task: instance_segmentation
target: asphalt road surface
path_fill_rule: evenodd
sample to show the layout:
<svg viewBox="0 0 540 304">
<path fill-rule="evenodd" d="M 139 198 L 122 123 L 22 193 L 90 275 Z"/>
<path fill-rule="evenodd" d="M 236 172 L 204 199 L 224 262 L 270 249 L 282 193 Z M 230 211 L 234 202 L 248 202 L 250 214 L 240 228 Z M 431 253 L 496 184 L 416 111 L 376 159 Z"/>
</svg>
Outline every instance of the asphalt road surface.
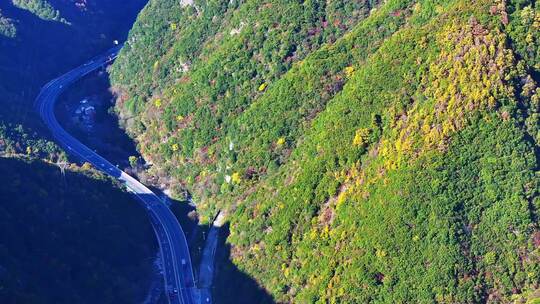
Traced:
<svg viewBox="0 0 540 304">
<path fill-rule="evenodd" d="M 159 197 L 144 185 L 112 164 L 69 134 L 61 127 L 54 114 L 54 106 L 59 95 L 69 86 L 84 76 L 106 65 L 116 58 L 122 46 L 118 46 L 110 50 L 104 55 L 97 57 L 61 76 L 51 81 L 44 86 L 36 99 L 35 106 L 41 117 L 52 133 L 55 139 L 63 146 L 67 153 L 85 162 L 91 163 L 94 167 L 120 181 L 143 203 L 146 208 L 160 246 L 167 297 L 170 303 L 177 303 L 190 304 L 196 302 L 197 297 L 190 255 L 185 235 L 175 216 Z"/>
<path fill-rule="evenodd" d="M 215 257 L 218 244 L 220 229 L 223 223 L 223 214 L 220 212 L 214 220 L 207 236 L 205 246 L 202 254 L 200 267 L 199 270 L 199 277 L 198 286 L 200 289 L 200 295 L 201 303 L 208 304 L 213 303 L 212 298 L 212 293 L 211 291 L 213 283 L 213 279 L 215 274 Z"/>
</svg>

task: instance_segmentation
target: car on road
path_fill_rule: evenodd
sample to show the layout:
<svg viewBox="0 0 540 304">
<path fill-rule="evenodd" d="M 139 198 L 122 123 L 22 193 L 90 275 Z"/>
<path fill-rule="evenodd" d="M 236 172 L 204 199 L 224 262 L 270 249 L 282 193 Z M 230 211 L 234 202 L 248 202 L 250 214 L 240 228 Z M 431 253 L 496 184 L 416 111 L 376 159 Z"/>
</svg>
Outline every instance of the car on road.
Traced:
<svg viewBox="0 0 540 304">
<path fill-rule="evenodd" d="M 170 290 L 169 295 L 169 296 L 171 299 L 175 297 L 178 293 L 178 289 L 176 288 L 172 289 L 174 290 Z"/>
<path fill-rule="evenodd" d="M 182 265 L 186 265 L 186 260 L 184 259 L 181 260 Z"/>
</svg>

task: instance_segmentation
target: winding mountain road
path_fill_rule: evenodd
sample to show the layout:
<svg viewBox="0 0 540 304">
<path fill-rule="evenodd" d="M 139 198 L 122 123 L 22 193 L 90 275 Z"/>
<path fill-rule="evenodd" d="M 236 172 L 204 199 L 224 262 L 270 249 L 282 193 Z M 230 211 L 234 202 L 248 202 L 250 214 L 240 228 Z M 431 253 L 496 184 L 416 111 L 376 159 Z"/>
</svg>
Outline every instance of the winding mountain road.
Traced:
<svg viewBox="0 0 540 304">
<path fill-rule="evenodd" d="M 69 86 L 86 75 L 106 65 L 116 58 L 122 46 L 117 46 L 101 56 L 93 59 L 87 63 L 51 81 L 44 86 L 36 99 L 35 106 L 41 117 L 56 139 L 65 149 L 67 153 L 85 162 L 90 163 L 96 168 L 120 181 L 143 203 L 146 208 L 159 244 L 163 265 L 163 272 L 169 303 L 176 303 L 189 304 L 197 302 L 197 290 L 195 286 L 193 271 L 190 254 L 185 235 L 179 223 L 174 215 L 161 199 L 143 184 L 119 169 L 65 131 L 56 119 L 54 112 L 54 107 L 59 95 Z"/>
</svg>

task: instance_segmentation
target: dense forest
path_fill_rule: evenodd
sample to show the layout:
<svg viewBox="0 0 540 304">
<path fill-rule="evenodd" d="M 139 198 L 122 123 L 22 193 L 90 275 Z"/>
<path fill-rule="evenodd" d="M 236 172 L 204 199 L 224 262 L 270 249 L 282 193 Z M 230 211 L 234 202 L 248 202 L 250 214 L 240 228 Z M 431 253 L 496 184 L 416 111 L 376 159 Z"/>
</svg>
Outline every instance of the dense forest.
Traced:
<svg viewBox="0 0 540 304">
<path fill-rule="evenodd" d="M 59 21 L 61 20 L 60 16 L 60 12 L 56 9 L 46 0 L 12 0 L 13 4 L 19 8 L 27 10 L 42 19 L 46 20 Z"/>
<path fill-rule="evenodd" d="M 131 26 L 139 9 L 145 4 L 146 0 L 132 0 L 123 2 L 99 0 L 93 1 L 27 0 L 11 0 L 0 2 L 0 63 L 0 156 L 18 156 L 23 155 L 32 158 L 56 161 L 60 159 L 65 160 L 66 156 L 61 149 L 46 137 L 47 132 L 43 127 L 33 105 L 36 96 L 41 86 L 53 78 L 82 63 L 92 54 L 96 54 L 113 46 L 113 40 L 122 38 Z M 66 21 L 64 16 L 71 21 Z"/>
<path fill-rule="evenodd" d="M 151 281 L 155 274 L 154 263 L 157 247 L 154 235 L 144 209 L 125 190 L 86 165 L 79 167 L 68 163 L 65 153 L 50 140 L 33 106 L 36 95 L 43 84 L 114 45 L 113 41 L 126 35 L 140 8 L 147 2 L 143 0 L 117 1 L 9 0 L 0 2 L 0 184 L 0 303 L 141 303 L 149 292 Z M 59 168 L 66 165 L 64 172 Z"/>
<path fill-rule="evenodd" d="M 139 17 L 117 62 L 113 65 L 112 80 L 118 100 L 116 109 L 143 156 L 153 165 L 148 171 L 180 197 L 190 191 L 204 222 L 220 210 L 226 213 L 230 227 L 230 258 L 239 269 L 256 279 L 279 303 L 522 303 L 537 296 L 540 285 L 539 170 L 540 146 L 540 5 L 534 0 L 514 0 L 260 1 L 193 1 L 151 0 Z M 218 284 L 226 284 L 228 278 L 218 275 Z"/>
<path fill-rule="evenodd" d="M 15 153 L 30 154 L 43 158 L 51 154 L 58 155 L 57 151 L 44 140 L 42 125 L 33 108 L 33 102 L 42 85 L 92 57 L 114 46 L 114 40 L 123 40 L 139 12 L 147 0 L 114 1 L 104 0 L 81 1 L 69 0 L 9 0 L 0 2 L 0 66 L 0 154 L 9 155 Z"/>
<path fill-rule="evenodd" d="M 56 166 L 37 161 L 11 158 L 0 158 L 0 254 L 0 303 L 135 303 L 143 300 L 149 287 L 155 253 L 157 248 L 152 229 L 143 208 L 127 193 L 101 175 L 72 167 L 65 170 L 65 174 Z"/>
</svg>

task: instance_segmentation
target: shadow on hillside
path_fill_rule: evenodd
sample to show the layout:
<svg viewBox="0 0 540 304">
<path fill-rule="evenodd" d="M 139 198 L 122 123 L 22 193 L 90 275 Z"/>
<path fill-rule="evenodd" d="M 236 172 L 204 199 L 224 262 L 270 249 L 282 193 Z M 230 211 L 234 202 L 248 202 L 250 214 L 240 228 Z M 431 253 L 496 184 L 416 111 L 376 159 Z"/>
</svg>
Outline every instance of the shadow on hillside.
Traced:
<svg viewBox="0 0 540 304">
<path fill-rule="evenodd" d="M 228 224 L 220 229 L 219 243 L 216 252 L 216 271 L 212 291 L 214 303 L 221 304 L 251 304 L 255 303 L 264 304 L 268 304 L 275 303 L 271 295 L 261 288 L 255 280 L 250 276 L 237 268 L 237 266 L 232 262 L 230 245 L 225 242 L 229 234 L 229 228 Z M 167 199 L 171 209 L 181 225 L 187 239 L 191 256 L 195 280 L 198 281 L 199 271 L 199 267 L 201 260 L 201 255 L 205 244 L 204 239 L 209 230 L 209 225 L 200 225 L 193 213 L 196 211 L 195 207 L 187 202 L 178 201 L 167 197 L 163 192 L 153 186 L 149 188 L 162 198 Z M 162 294 L 160 298 L 162 302 L 166 295 Z"/>
<path fill-rule="evenodd" d="M 113 96 L 109 90 L 110 82 L 107 74 L 98 71 L 87 76 L 72 86 L 61 96 L 56 109 L 56 115 L 60 122 L 66 130 L 93 150 L 97 150 L 99 154 L 113 163 L 127 166 L 127 158 L 131 155 L 139 156 L 132 141 L 119 126 L 118 118 L 107 111 L 112 104 Z M 214 286 L 212 290 L 214 303 L 219 303 L 251 304 L 255 303 L 266 304 L 274 303 L 273 299 L 252 277 L 238 269 L 231 260 L 231 248 L 226 242 L 229 231 L 228 225 L 221 228 L 218 247 L 216 254 L 216 276 L 214 280 Z M 199 224 L 195 211 L 195 207 L 187 202 L 178 201 L 168 197 L 159 189 L 150 187 L 159 197 L 167 199 L 173 213 L 180 223 L 187 239 L 194 269 L 195 280 L 198 281 L 199 266 L 205 238 L 209 230 L 209 226 Z M 70 123 L 70 115 L 78 105 L 79 101 L 88 97 L 98 98 L 104 102 L 97 110 L 95 130 L 91 133 L 80 131 Z M 161 300 L 165 300 L 165 295 L 161 294 Z M 123 147 L 119 151 L 118 146 Z"/>
<path fill-rule="evenodd" d="M 229 232 L 229 224 L 225 224 L 220 230 L 215 260 L 215 273 L 212 291 L 213 303 L 218 304 L 268 304 L 275 303 L 271 295 L 261 288 L 253 278 L 239 269 L 232 261 L 231 256 L 231 247 L 226 242 Z M 196 211 L 195 207 L 186 202 L 177 201 L 169 198 L 171 205 L 171 209 L 179 221 L 186 235 L 190 249 L 195 279 L 198 282 L 202 251 L 205 245 L 204 241 L 210 227 L 207 225 L 200 225 L 194 217 L 187 216 L 189 213 Z M 161 192 L 157 189 L 151 189 L 159 195 Z"/>
<path fill-rule="evenodd" d="M 72 55 L 58 56 L 64 44 L 59 42 L 70 36 L 70 30 L 68 25 L 57 22 L 46 21 L 39 18 L 30 12 L 16 7 L 9 1 L 0 1 L 0 5 L 3 15 L 14 20 L 18 35 L 14 38 L 4 38 L 0 40 L 0 45 L 2 53 L 0 57 L 0 80 L 5 90 L 0 100 L 4 109 L 0 111 L 3 120 L 28 126 L 36 126 L 37 116 L 31 106 L 34 98 L 37 94 L 37 90 L 44 80 L 55 77 L 59 69 L 67 64 Z M 49 37 L 60 37 L 56 43 L 50 43 L 45 39 Z"/>
<path fill-rule="evenodd" d="M 117 116 L 110 113 L 110 109 L 114 106 L 115 99 L 110 90 L 111 85 L 108 75 L 103 68 L 88 75 L 78 81 L 71 86 L 60 96 L 55 108 L 55 114 L 60 123 L 69 133 L 73 135 L 88 147 L 96 151 L 107 160 L 123 169 L 130 167 L 128 160 L 130 156 L 140 157 L 132 140 L 119 125 L 119 121 Z M 91 128 L 87 128 L 80 118 L 75 115 L 77 109 L 81 109 L 81 100 L 89 100 L 88 105 L 95 107 L 95 118 Z"/>
<path fill-rule="evenodd" d="M 147 0 L 131 0 L 121 1 L 97 0 L 85 3 L 90 7 L 87 11 L 78 9 L 71 1 L 55 1 L 55 8 L 60 9 L 62 16 L 67 18 L 71 24 L 44 20 L 26 10 L 18 8 L 9 1 L 0 1 L 0 8 L 2 15 L 13 20 L 17 29 L 17 37 L 12 39 L 0 37 L 0 79 L 2 96 L 0 96 L 0 117 L 5 121 L 41 130 L 42 126 L 32 106 L 34 100 L 41 86 L 53 78 L 58 76 L 83 63 L 90 58 L 112 47 L 114 40 L 124 41 L 139 11 L 145 4 Z"/>
<path fill-rule="evenodd" d="M 211 288 L 213 303 L 220 304 L 251 304 L 255 303 L 262 304 L 268 304 L 275 303 L 273 299 L 265 290 L 260 287 L 254 279 L 247 274 L 238 269 L 231 261 L 231 247 L 225 241 L 230 232 L 228 224 L 221 228 L 216 253 L 216 270 L 213 287 Z M 183 202 L 169 199 L 170 207 L 180 223 L 187 239 L 193 267 L 195 282 L 191 281 L 191 276 L 184 272 L 184 282 L 189 286 L 194 286 L 197 288 L 202 288 L 207 287 L 199 285 L 199 269 L 201 261 L 201 251 L 204 246 L 204 236 L 208 233 L 209 227 L 206 225 L 199 225 L 195 217 L 187 215 L 196 210 L 187 202 Z M 161 226 L 157 225 L 156 218 L 152 217 L 150 219 L 154 225 L 158 234 L 162 234 Z M 157 195 L 163 197 L 163 194 L 157 189 L 152 189 Z M 167 295 L 162 293 L 159 300 L 164 300 Z M 181 245 L 178 249 L 183 250 Z"/>
<path fill-rule="evenodd" d="M 266 290 L 262 289 L 256 281 L 250 276 L 237 268 L 231 259 L 231 246 L 225 242 L 230 232 L 228 223 L 221 228 L 218 248 L 216 254 L 216 276 L 214 279 L 214 286 L 213 290 L 214 302 L 218 304 L 268 304 L 275 303 L 274 299 Z"/>
<path fill-rule="evenodd" d="M 0 237 L 0 303 L 136 303 L 145 297 L 150 276 L 154 271 L 152 263 L 157 249 L 157 244 L 144 209 L 134 204 L 131 196 L 117 188 L 108 180 L 93 178 L 88 174 L 67 170 L 62 174 L 58 167 L 43 162 L 4 158 L 0 159 Z"/>
</svg>

